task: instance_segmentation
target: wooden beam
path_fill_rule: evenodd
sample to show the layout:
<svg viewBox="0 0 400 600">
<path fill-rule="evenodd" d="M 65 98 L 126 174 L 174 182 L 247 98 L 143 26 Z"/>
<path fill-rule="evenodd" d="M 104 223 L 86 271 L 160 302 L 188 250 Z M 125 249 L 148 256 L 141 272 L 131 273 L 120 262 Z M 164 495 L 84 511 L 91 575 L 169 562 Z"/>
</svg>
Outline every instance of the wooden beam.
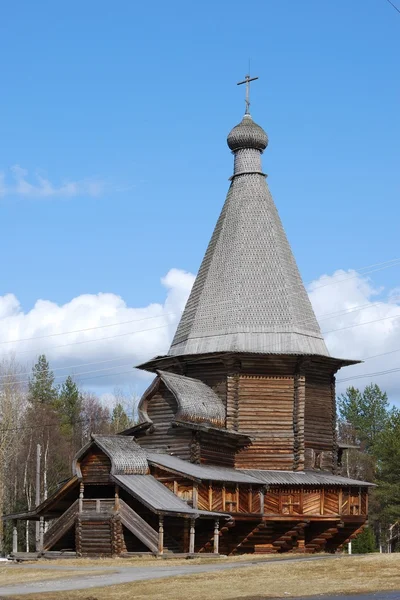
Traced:
<svg viewBox="0 0 400 600">
<path fill-rule="evenodd" d="M 215 519 L 214 524 L 214 531 L 213 548 L 213 552 L 216 554 L 220 553 L 219 552 L 219 520 L 217 519 Z"/>
<path fill-rule="evenodd" d="M 209 510 L 211 511 L 213 507 L 213 490 L 212 483 L 210 480 L 209 485 L 208 494 L 208 498 Z"/>
<path fill-rule="evenodd" d="M 343 514 L 342 513 L 343 505 L 343 492 L 342 488 L 340 488 L 339 493 L 339 515 Z"/>
<path fill-rule="evenodd" d="M 190 520 L 190 524 L 189 543 L 189 553 L 193 555 L 195 548 L 195 519 L 191 518 Z"/>
<path fill-rule="evenodd" d="M 240 494 L 239 489 L 239 485 L 237 482 L 236 487 L 236 512 L 240 512 L 239 509 Z"/>
<path fill-rule="evenodd" d="M 164 517 L 161 515 L 159 515 L 159 525 L 158 544 L 158 548 L 159 554 L 163 554 L 164 548 Z"/>
<path fill-rule="evenodd" d="M 222 511 L 225 511 L 226 509 L 226 493 L 225 482 L 222 487 Z"/>
</svg>

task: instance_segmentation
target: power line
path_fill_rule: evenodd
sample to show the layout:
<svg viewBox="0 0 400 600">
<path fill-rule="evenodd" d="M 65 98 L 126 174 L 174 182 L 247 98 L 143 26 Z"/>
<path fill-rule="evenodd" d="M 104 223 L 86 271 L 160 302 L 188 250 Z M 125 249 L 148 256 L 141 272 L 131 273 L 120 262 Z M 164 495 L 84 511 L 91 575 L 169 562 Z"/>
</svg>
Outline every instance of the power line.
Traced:
<svg viewBox="0 0 400 600">
<path fill-rule="evenodd" d="M 27 338 L 21 338 L 12 340 L 8 340 L 0 342 L 0 345 L 30 341 L 77 333 L 79 333 L 122 325 L 170 316 L 176 316 L 181 313 L 167 313 L 163 315 L 158 315 L 125 321 L 85 328 L 63 332 L 60 332 Z M 314 287 L 313 291 L 333 285 L 340 284 L 358 277 L 360 274 L 364 276 L 370 273 L 380 271 L 400 265 L 400 257 L 383 262 L 370 265 L 356 269 L 358 273 L 352 276 L 333 281 Z M 298 291 L 297 293 L 289 294 L 289 297 L 299 295 Z M 263 292 L 259 295 L 264 296 L 266 292 Z M 18 351 L 21 352 L 27 352 L 31 353 L 31 350 L 27 351 Z M 221 302 L 217 302 L 216 305 L 221 305 Z M 281 288 L 287 291 L 289 288 Z M 54 348 L 63 347 L 61 346 L 55 346 Z M 361 271 L 366 271 L 363 273 L 359 273 Z M 75 342 L 78 343 L 86 343 L 84 342 Z M 290 286 L 294 288 L 298 286 Z M 169 325 L 166 323 L 165 327 Z M 381 267 L 376 269 L 375 267 Z M 105 339 L 109 338 L 101 338 Z"/>
<path fill-rule="evenodd" d="M 357 327 L 369 324 L 373 324 L 374 323 L 397 318 L 400 318 L 400 314 L 396 315 L 394 315 L 373 320 L 365 322 L 359 323 L 327 331 L 321 332 L 324 334 L 340 331 Z"/>
<path fill-rule="evenodd" d="M 338 383 L 359 379 L 370 377 L 375 377 L 393 373 L 398 372 L 400 371 L 400 367 L 399 367 L 387 370 L 378 372 L 374 372 L 363 374 L 358 375 L 351 377 L 340 379 L 337 380 Z"/>
<path fill-rule="evenodd" d="M 9 340 L 0 342 L 1 345 L 5 344 L 16 343 L 46 338 L 85 332 L 99 329 L 122 325 L 129 324 L 136 322 L 140 322 L 152 319 L 163 318 L 169 316 L 174 316 L 178 313 L 166 313 L 161 315 L 155 315 L 150 317 L 146 317 L 141 319 L 136 319 L 120 322 L 102 325 L 86 328 L 64 332 L 60 332 L 27 338 L 22 338 L 14 340 Z"/>
<path fill-rule="evenodd" d="M 388 3 L 399 13 L 400 13 L 400 9 L 393 3 L 392 4 L 391 0 L 387 0 Z"/>
<path fill-rule="evenodd" d="M 56 367 L 51 369 L 52 372 L 56 371 L 69 369 L 71 370 L 77 368 L 94 365 L 101 364 L 118 360 L 123 360 L 126 356 L 117 357 L 105 360 L 89 362 L 90 363 L 82 363 L 75 365 L 69 365 L 61 367 Z M 22 373 L 17 373 L 17 376 L 32 375 L 32 370 L 21 372 Z M 4 375 L 0 375 L 0 379 L 5 379 L 11 376 L 9 373 Z"/>
</svg>

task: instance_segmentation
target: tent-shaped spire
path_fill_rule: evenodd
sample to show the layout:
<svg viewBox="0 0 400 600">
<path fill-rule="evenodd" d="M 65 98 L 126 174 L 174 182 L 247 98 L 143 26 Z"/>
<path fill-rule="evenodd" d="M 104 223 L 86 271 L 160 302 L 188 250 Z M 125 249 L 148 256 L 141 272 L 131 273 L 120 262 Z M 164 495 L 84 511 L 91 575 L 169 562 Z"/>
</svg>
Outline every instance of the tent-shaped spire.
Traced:
<svg viewBox="0 0 400 600">
<path fill-rule="evenodd" d="M 329 355 L 276 208 L 268 188 L 261 164 L 261 155 L 267 146 L 268 138 L 263 129 L 254 122 L 250 114 L 246 114 L 240 124 L 233 128 L 228 137 L 228 144 L 234 155 L 234 171 L 227 197 L 169 351 L 170 356 L 219 352 L 240 352 Z"/>
</svg>

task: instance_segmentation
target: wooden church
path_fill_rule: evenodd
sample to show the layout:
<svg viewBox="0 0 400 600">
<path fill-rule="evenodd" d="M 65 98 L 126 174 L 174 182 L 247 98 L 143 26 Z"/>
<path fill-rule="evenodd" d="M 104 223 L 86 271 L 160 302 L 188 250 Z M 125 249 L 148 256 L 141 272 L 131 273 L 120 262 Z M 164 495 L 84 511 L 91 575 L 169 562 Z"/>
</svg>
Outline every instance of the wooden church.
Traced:
<svg viewBox="0 0 400 600">
<path fill-rule="evenodd" d="M 84 555 L 126 555 L 132 553 L 219 554 L 336 551 L 362 530 L 367 518 L 369 484 L 336 475 L 341 452 L 336 439 L 335 373 L 355 361 L 330 357 L 262 170 L 261 157 L 269 142 L 266 133 L 250 116 L 247 103 L 246 115 L 228 135 L 227 143 L 234 156 L 234 169 L 226 199 L 168 354 L 150 360 L 138 368 L 154 373 L 155 377 L 139 403 L 140 423 L 116 436 L 92 435 L 91 441 L 77 453 L 73 466 L 73 476 L 32 512 L 7 516 L 14 521 L 14 552 L 18 552 L 16 523 L 19 518 L 40 520 L 39 552 Z"/>
</svg>

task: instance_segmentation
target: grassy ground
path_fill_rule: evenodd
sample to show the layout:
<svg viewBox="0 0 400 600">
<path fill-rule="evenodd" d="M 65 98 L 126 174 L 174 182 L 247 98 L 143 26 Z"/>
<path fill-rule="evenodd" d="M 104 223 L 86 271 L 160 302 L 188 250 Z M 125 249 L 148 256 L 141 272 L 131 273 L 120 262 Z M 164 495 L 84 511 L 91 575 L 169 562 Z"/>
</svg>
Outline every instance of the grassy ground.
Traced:
<svg viewBox="0 0 400 600">
<path fill-rule="evenodd" d="M 177 577 L 77 591 L 21 596 L 13 596 L 13 600 L 89 600 L 167 600 L 203 600 L 208 597 L 217 600 L 260 600 L 277 597 L 303 596 L 316 594 L 369 592 L 381 590 L 400 590 L 400 554 L 382 555 L 377 554 L 361 557 L 351 557 L 343 556 L 333 560 L 291 563 L 290 561 L 280 561 L 232 570 Z"/>
<path fill-rule="evenodd" d="M 262 559 L 287 560 L 298 558 L 298 555 L 280 554 L 248 554 L 227 557 L 223 556 L 219 557 L 188 558 L 166 558 L 149 556 L 141 558 L 140 556 L 127 558 L 98 558 L 94 559 L 90 558 L 64 559 L 42 559 L 38 561 L 26 563 L 24 564 L 35 564 L 39 566 L 43 564 L 72 567 L 73 566 L 89 568 L 92 567 L 129 567 L 174 566 L 200 564 L 223 563 L 262 560 Z"/>
<path fill-rule="evenodd" d="M 24 567 L 19 565 L 4 564 L 0 564 L 0 585 L 7 585 L 40 581 L 75 577 L 81 575 L 82 571 L 78 569 L 69 571 L 55 570 L 48 571 L 39 569 L 24 569 Z M 85 574 L 90 575 L 95 575 L 102 574 L 102 572 L 89 570 L 85 570 Z"/>
</svg>

